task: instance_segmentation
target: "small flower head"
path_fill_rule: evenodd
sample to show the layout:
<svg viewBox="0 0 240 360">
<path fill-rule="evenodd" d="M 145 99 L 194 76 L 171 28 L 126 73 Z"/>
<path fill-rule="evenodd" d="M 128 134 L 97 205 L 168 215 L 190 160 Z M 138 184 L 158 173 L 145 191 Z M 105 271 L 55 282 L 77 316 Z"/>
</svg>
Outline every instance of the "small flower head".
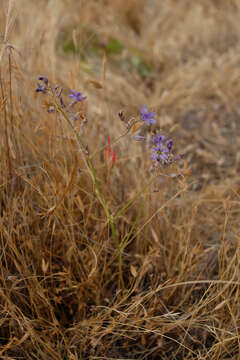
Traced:
<svg viewBox="0 0 240 360">
<path fill-rule="evenodd" d="M 86 99 L 87 97 L 82 96 L 82 93 L 80 92 L 78 92 L 74 90 L 72 90 L 72 93 L 68 96 L 72 99 L 71 104 L 72 105 L 78 102 L 80 102 Z"/>
<path fill-rule="evenodd" d="M 157 144 L 161 143 L 160 144 L 165 140 L 166 140 L 166 137 L 165 136 L 158 133 L 155 134 L 154 132 L 152 139 L 152 142 L 157 145 Z"/>
<path fill-rule="evenodd" d="M 46 87 L 42 86 L 41 84 L 37 83 L 38 87 L 35 91 L 36 92 L 41 92 L 45 94 L 47 93 L 47 91 Z"/>
<path fill-rule="evenodd" d="M 152 160 L 161 163 L 166 164 L 168 160 L 168 155 L 169 151 L 168 148 L 163 146 L 164 145 L 159 145 L 159 146 L 152 148 L 152 152 L 153 151 L 151 155 Z"/>
<path fill-rule="evenodd" d="M 172 148 L 173 144 L 173 140 L 171 139 L 166 141 L 166 146 L 169 150 L 169 152 Z"/>
<path fill-rule="evenodd" d="M 41 81 L 43 81 L 46 86 L 48 86 L 48 79 L 44 76 L 39 76 L 38 80 Z"/>
<path fill-rule="evenodd" d="M 42 85 L 39 83 L 37 83 L 38 87 L 35 91 L 36 92 L 41 92 L 45 94 L 47 93 L 48 85 L 48 79 L 44 76 L 39 76 L 38 79 L 39 81 L 43 82 L 44 85 Z"/>
<path fill-rule="evenodd" d="M 150 126 L 151 124 L 155 124 L 156 122 L 156 120 L 154 118 L 156 114 L 155 112 L 148 111 L 147 107 L 146 106 L 146 105 L 140 107 L 141 117 L 140 121 L 145 121 L 146 125 Z"/>
<path fill-rule="evenodd" d="M 152 141 L 154 145 L 152 148 L 151 160 L 152 159 L 155 166 L 156 167 L 161 164 L 168 164 L 172 162 L 173 157 L 171 151 L 173 145 L 173 141 L 165 136 L 160 134 L 161 133 L 155 133 L 157 134 L 153 134 Z"/>
</svg>

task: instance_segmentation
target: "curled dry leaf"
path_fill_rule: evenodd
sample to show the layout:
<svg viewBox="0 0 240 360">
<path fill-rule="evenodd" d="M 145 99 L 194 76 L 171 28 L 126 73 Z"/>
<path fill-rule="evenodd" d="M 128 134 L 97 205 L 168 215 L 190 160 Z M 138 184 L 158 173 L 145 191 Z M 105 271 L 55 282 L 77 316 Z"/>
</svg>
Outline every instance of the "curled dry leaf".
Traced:
<svg viewBox="0 0 240 360">
<path fill-rule="evenodd" d="M 92 79 L 88 81 L 90 82 L 89 83 L 93 85 L 96 89 L 102 89 L 103 87 L 102 83 L 101 82 L 97 80 Z"/>
<path fill-rule="evenodd" d="M 132 274 L 134 278 L 136 278 L 138 273 L 137 272 L 136 266 L 135 268 L 132 264 L 130 267 L 131 274 Z"/>
<path fill-rule="evenodd" d="M 45 274 L 47 272 L 49 264 L 47 261 L 46 263 L 44 258 L 42 258 L 42 265 L 41 265 L 43 273 Z"/>
</svg>

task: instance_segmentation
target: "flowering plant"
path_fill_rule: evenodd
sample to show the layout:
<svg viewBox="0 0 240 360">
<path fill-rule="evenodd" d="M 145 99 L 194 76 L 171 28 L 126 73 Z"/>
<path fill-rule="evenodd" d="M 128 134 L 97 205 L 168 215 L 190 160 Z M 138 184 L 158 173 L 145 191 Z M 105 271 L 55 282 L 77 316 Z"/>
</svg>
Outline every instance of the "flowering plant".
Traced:
<svg viewBox="0 0 240 360">
<path fill-rule="evenodd" d="M 138 141 L 146 141 L 146 136 L 139 134 L 135 134 L 138 129 L 148 130 L 151 126 L 156 124 L 156 113 L 147 109 L 146 105 L 140 107 L 140 115 L 139 119 L 131 118 L 126 124 L 126 131 L 110 143 L 110 137 L 108 136 L 106 146 L 91 153 L 88 146 L 82 138 L 81 133 L 75 126 L 75 121 L 78 117 L 78 113 L 74 111 L 76 104 L 86 101 L 87 97 L 80 92 L 73 90 L 68 96 L 71 100 L 67 105 L 62 98 L 62 89 L 58 86 L 52 87 L 45 76 L 40 76 L 38 80 L 36 92 L 51 97 L 51 105 L 48 109 L 48 112 L 57 112 L 68 124 L 75 136 L 77 145 L 81 154 L 87 169 L 92 179 L 97 196 L 104 209 L 108 221 L 110 225 L 111 231 L 118 254 L 119 271 L 120 281 L 123 288 L 125 287 L 122 271 L 122 255 L 123 251 L 130 241 L 130 238 L 136 226 L 136 221 L 132 226 L 127 236 L 120 242 L 116 230 L 116 223 L 119 217 L 152 185 L 155 178 L 159 177 L 159 171 L 154 174 L 144 188 L 140 191 L 119 211 L 115 214 L 112 214 L 106 201 L 99 181 L 97 177 L 96 170 L 94 163 L 94 157 L 104 149 L 106 153 L 106 160 L 110 165 L 111 170 L 116 160 L 116 152 L 111 148 L 117 144 L 125 135 L 132 134 L 132 138 Z M 173 155 L 173 140 L 169 139 L 158 130 L 151 133 L 151 152 L 150 157 L 152 164 L 151 169 L 157 170 L 164 166 L 168 166 L 182 157 Z M 118 114 L 121 121 L 125 123 L 125 116 L 123 110 Z M 56 205 L 47 212 L 50 213 L 54 212 Z M 138 219 L 143 208 L 141 207 L 137 216 Z M 87 122 L 86 117 L 82 124 L 84 126 Z"/>
</svg>

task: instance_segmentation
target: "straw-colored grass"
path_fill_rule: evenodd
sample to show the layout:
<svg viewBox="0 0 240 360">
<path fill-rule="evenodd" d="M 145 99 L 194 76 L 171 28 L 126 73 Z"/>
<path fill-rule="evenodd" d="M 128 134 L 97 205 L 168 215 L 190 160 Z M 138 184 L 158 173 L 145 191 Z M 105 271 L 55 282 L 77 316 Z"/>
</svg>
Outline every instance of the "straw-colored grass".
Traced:
<svg viewBox="0 0 240 360">
<path fill-rule="evenodd" d="M 0 359 L 95 359 L 212 359 L 239 359 L 240 347 L 239 327 L 240 321 L 240 234 L 239 230 L 240 200 L 240 128 L 239 124 L 240 84 L 239 68 L 240 56 L 240 5 L 238 0 L 162 1 L 54 0 L 32 1 L 2 0 L 0 4 L 0 121 L 1 140 L 0 223 L 1 244 L 0 261 Z M 55 113 L 49 114 L 43 105 L 44 95 L 34 93 L 38 75 L 46 75 L 52 84 L 62 86 L 65 98 L 72 88 L 88 96 L 86 108 L 79 108 L 87 116 L 88 122 L 81 135 L 91 153 L 107 144 L 108 135 L 113 139 L 125 131 L 125 126 L 118 117 L 118 111 L 123 110 L 128 119 L 138 114 L 139 105 L 145 104 L 157 111 L 161 127 L 165 133 L 170 132 L 177 149 L 185 155 L 177 170 L 181 176 L 162 176 L 119 217 L 116 228 L 119 243 L 130 234 L 129 241 L 122 254 L 122 266 L 125 288 L 121 286 L 117 251 L 110 225 L 70 129 Z M 106 164 L 104 150 L 96 158 L 97 175 L 106 201 L 112 214 L 116 214 L 150 179 L 149 169 L 150 163 L 148 148 L 127 136 L 115 146 L 116 162 L 111 172 Z"/>
</svg>

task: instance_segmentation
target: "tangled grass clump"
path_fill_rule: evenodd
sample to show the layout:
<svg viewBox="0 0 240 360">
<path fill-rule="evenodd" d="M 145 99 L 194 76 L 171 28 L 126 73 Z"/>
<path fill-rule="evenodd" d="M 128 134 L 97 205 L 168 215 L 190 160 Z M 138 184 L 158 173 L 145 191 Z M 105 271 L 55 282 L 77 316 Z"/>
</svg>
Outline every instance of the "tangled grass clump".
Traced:
<svg viewBox="0 0 240 360">
<path fill-rule="evenodd" d="M 170 176 L 168 175 L 159 173 L 150 179 L 147 184 L 113 215 L 105 198 L 101 183 L 98 178 L 96 166 L 94 160 L 101 150 L 107 150 L 106 159 L 110 158 L 111 150 L 110 139 L 108 135 L 108 144 L 100 150 L 95 150 L 93 154 L 90 153 L 88 144 L 84 144 L 82 137 L 82 125 L 87 123 L 85 115 L 80 128 L 80 133 L 75 126 L 75 121 L 78 120 L 78 113 L 74 113 L 74 105 L 87 99 L 87 97 L 82 96 L 82 93 L 73 90 L 69 96 L 72 100 L 66 107 L 62 97 L 62 87 L 59 91 L 59 86 L 51 87 L 48 80 L 45 76 L 40 76 L 38 80 L 44 83 L 44 85 L 39 84 L 35 92 L 50 96 L 51 112 L 56 111 L 60 116 L 60 121 L 65 120 L 75 136 L 78 150 L 85 165 L 86 170 L 92 179 L 96 195 L 105 212 L 106 218 L 111 230 L 111 234 L 113 238 L 118 253 L 119 275 L 122 289 L 125 289 L 122 267 L 122 251 L 129 245 L 130 239 L 134 231 L 142 211 L 142 206 L 128 233 L 120 241 L 117 231 L 117 224 L 120 217 L 125 213 L 127 209 L 135 203 L 137 199 L 143 195 L 146 190 L 150 187 L 153 181 L 161 177 L 161 175 Z M 156 146 L 152 148 L 151 158 L 154 164 L 155 169 L 160 168 L 162 164 L 166 166 L 174 163 L 181 156 L 171 157 L 171 153 L 173 144 L 173 140 L 166 140 L 166 136 L 160 135 L 158 130 L 157 134 L 152 134 L 152 141 Z M 124 138 L 132 130 L 139 129 L 139 125 L 144 128 L 156 123 L 154 118 L 156 114 L 147 110 L 147 107 L 145 106 L 140 108 L 141 113 L 140 120 L 131 119 L 126 126 L 126 132 L 120 135 L 112 144 L 115 144 Z M 110 169 L 113 167 L 115 160 L 115 151 L 113 151 Z M 57 202 L 47 213 L 51 213 L 56 210 Z M 143 204 L 148 200 L 145 194 Z M 122 121 L 124 116 L 122 112 L 121 117 Z"/>
<path fill-rule="evenodd" d="M 48 1 L 40 4 L 7 0 L 0 4 L 4 11 L 0 13 L 1 48 L 0 53 L 0 128 L 1 135 L 0 208 L 0 359 L 97 359 L 214 359 L 237 359 L 239 355 L 240 284 L 239 209 L 239 134 L 237 74 L 234 63 L 238 64 L 237 51 L 239 4 L 233 0 L 228 2 L 200 1 L 198 5 L 185 0 L 177 5 L 170 0 L 163 3 L 157 1 L 141 4 L 134 0 L 127 2 L 104 2 L 106 17 L 101 16 L 103 2 L 89 1 L 81 7 L 78 2 Z M 153 65 L 147 76 L 126 70 L 133 54 Z M 77 24 L 70 37 L 76 51 L 70 56 L 60 52 L 59 35 L 65 29 L 70 29 Z M 88 39 L 97 32 L 98 50 L 90 62 L 87 50 L 84 58 L 84 35 L 88 24 Z M 121 49 L 108 59 L 101 51 L 115 38 L 119 38 Z M 31 33 L 25 30 L 25 17 L 31 22 Z M 39 77 L 36 92 L 34 88 L 38 72 L 47 75 Z M 221 28 L 211 26 L 221 20 Z M 215 41 L 221 32 L 221 44 Z M 209 31 L 207 38 L 203 21 Z M 17 31 L 10 33 L 14 23 Z M 145 26 L 150 18 L 152 26 Z"/>
</svg>

